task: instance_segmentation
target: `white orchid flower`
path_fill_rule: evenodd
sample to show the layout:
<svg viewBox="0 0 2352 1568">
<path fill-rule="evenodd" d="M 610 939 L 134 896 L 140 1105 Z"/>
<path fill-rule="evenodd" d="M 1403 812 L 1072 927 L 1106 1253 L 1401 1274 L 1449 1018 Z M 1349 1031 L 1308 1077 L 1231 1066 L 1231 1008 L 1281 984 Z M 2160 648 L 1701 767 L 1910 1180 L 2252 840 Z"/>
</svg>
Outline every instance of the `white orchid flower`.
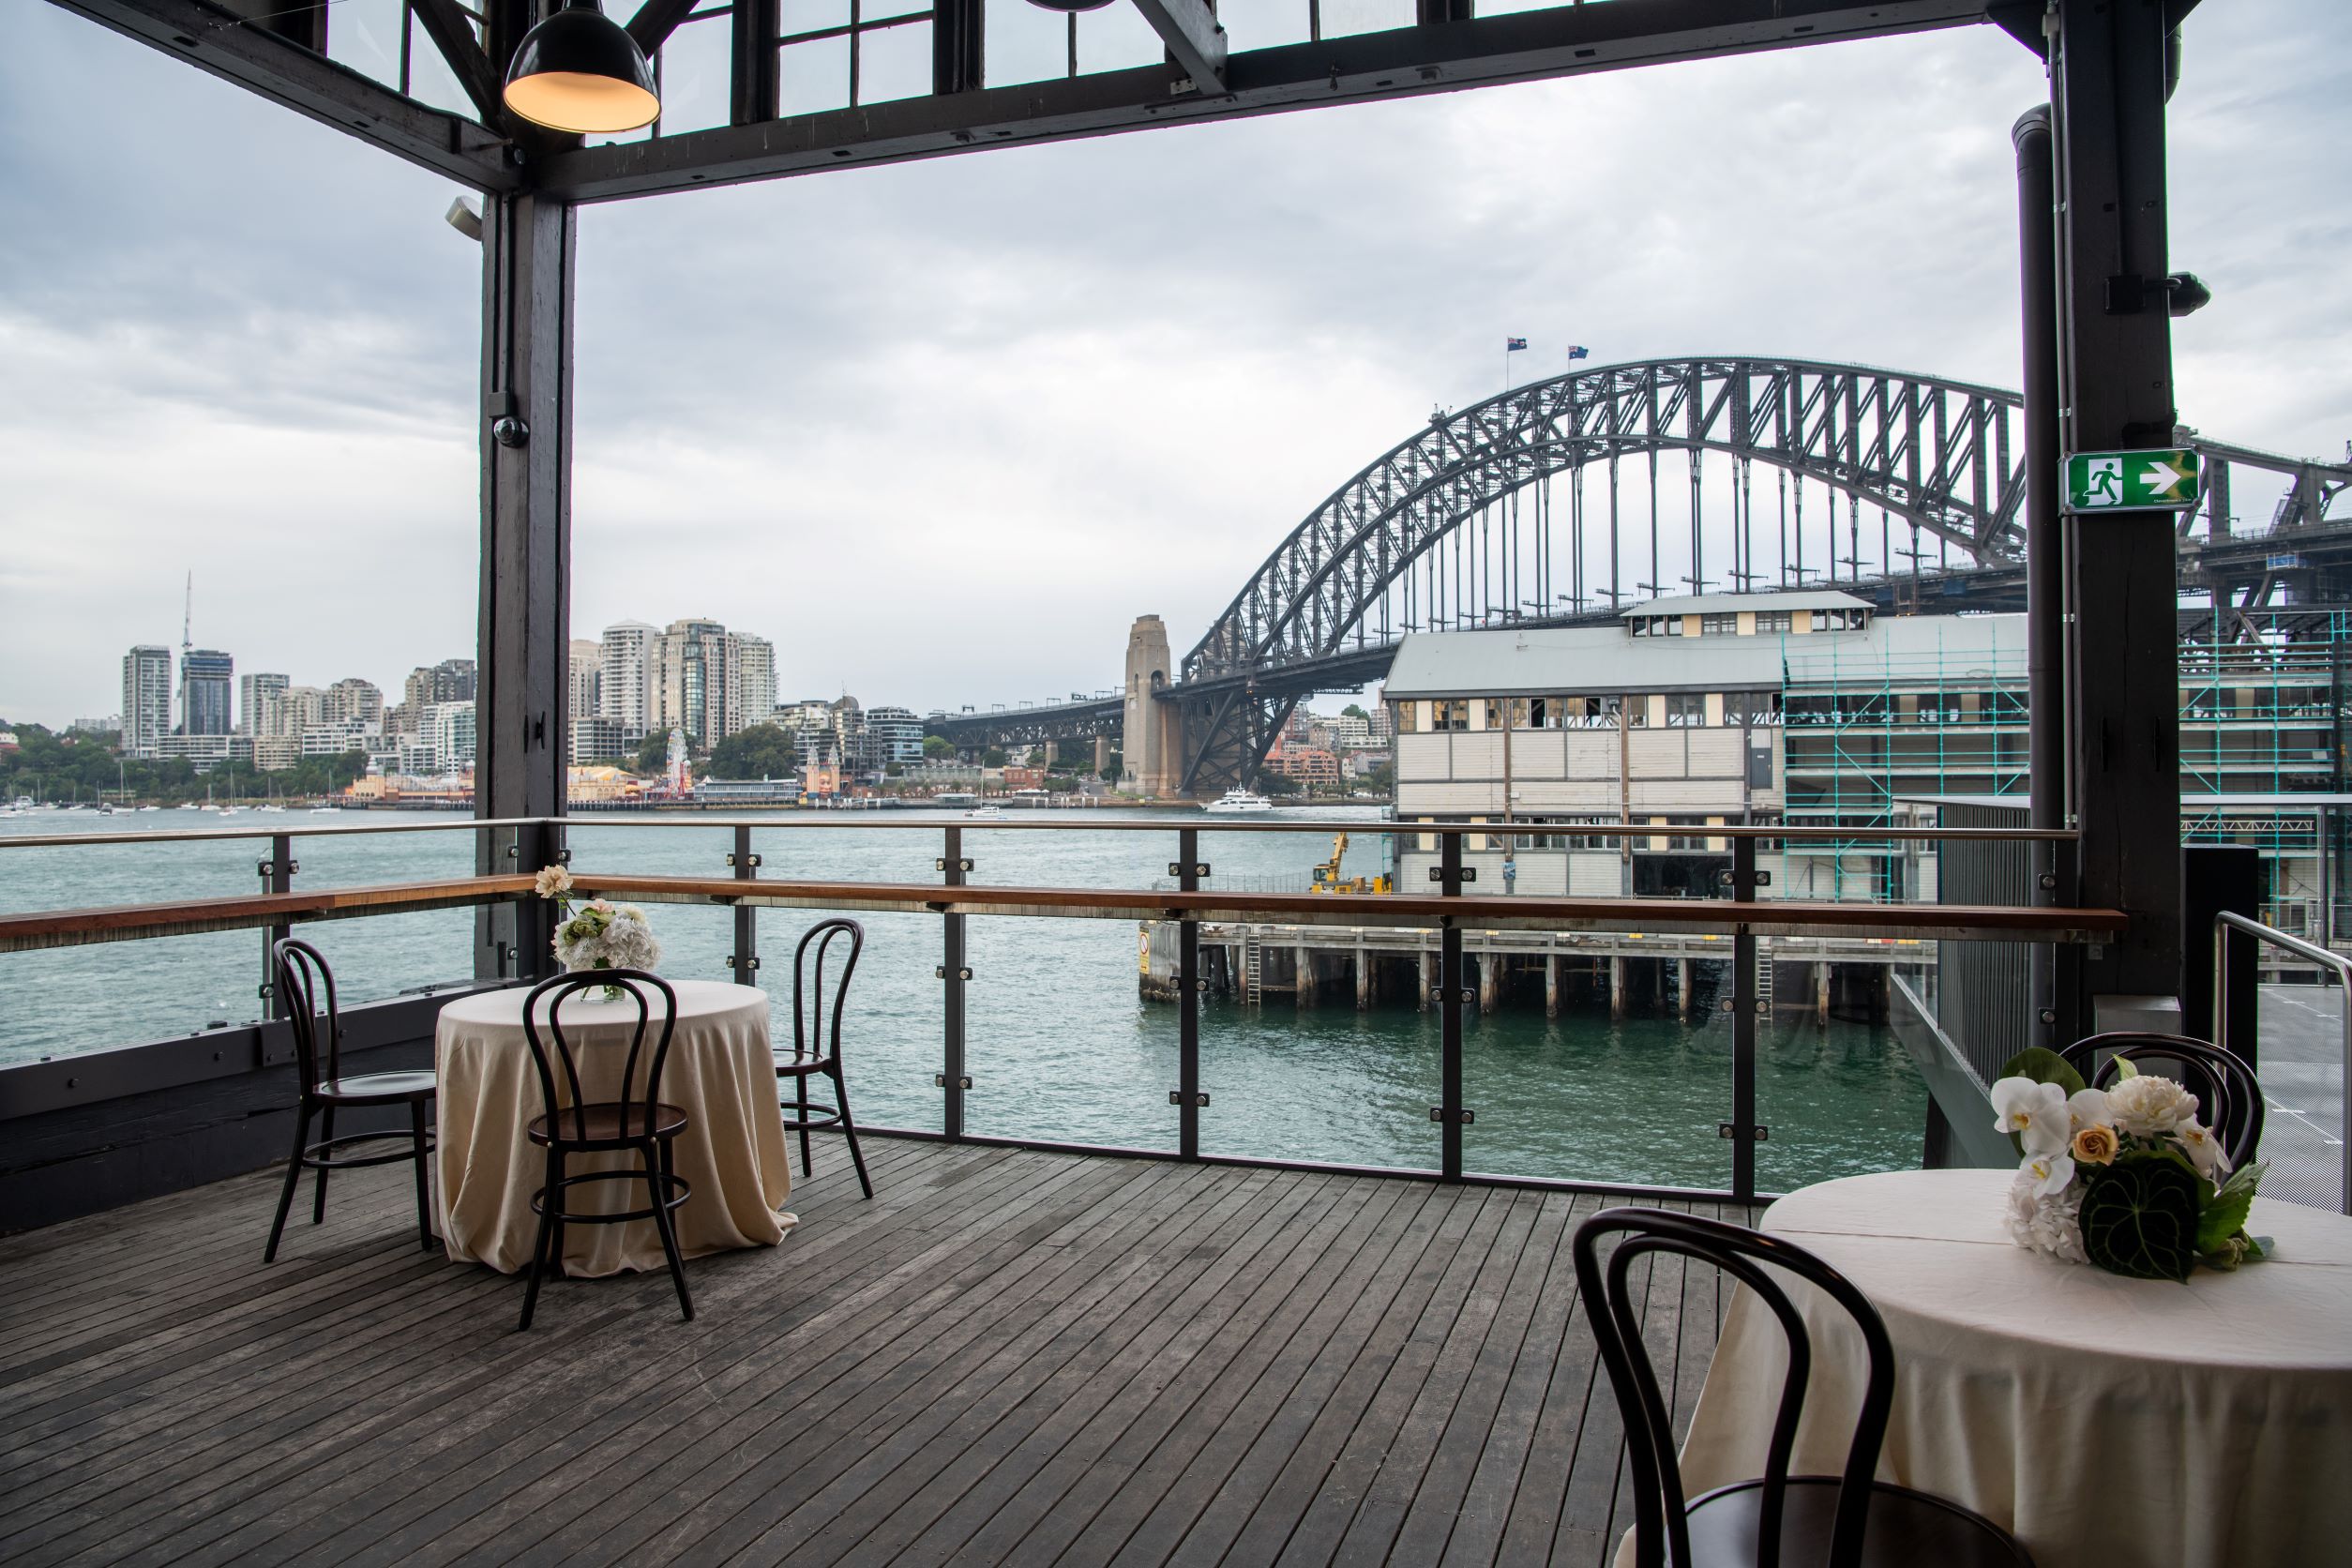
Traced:
<svg viewBox="0 0 2352 1568">
<path fill-rule="evenodd" d="M 2065 1191 L 2074 1179 L 2075 1164 L 2072 1157 L 2061 1152 L 2029 1156 L 2021 1167 L 2021 1171 L 2033 1178 L 2033 1191 L 2037 1198 L 2054 1197 Z"/>
<path fill-rule="evenodd" d="M 2194 1121 L 2188 1121 L 2172 1134 L 2173 1138 L 2187 1154 L 2200 1175 L 2212 1182 L 2231 1168 L 2216 1138 L 2209 1129 Z"/>
<path fill-rule="evenodd" d="M 2072 1138 L 2067 1096 L 2060 1086 L 2014 1077 L 1998 1079 L 1992 1085 L 1990 1098 L 1997 1114 L 1997 1130 L 2018 1135 L 2028 1155 L 2062 1153 Z"/>
</svg>

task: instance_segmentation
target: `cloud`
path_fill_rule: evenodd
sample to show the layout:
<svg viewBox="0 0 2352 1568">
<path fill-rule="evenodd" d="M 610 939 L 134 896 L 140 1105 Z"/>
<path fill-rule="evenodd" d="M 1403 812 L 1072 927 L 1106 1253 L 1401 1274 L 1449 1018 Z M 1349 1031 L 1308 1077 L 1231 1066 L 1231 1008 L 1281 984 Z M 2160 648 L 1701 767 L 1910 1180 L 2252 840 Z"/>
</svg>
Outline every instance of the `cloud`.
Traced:
<svg viewBox="0 0 2352 1568">
<path fill-rule="evenodd" d="M 1048 696 L 1114 681 L 1129 619 L 1154 611 L 1187 645 L 1292 524 L 1425 416 L 1499 389 L 1506 334 L 1532 339 L 1512 375 L 1556 374 L 1572 341 L 1608 360 L 1726 351 L 1855 360 L 2014 385 L 2017 310 L 2010 121 L 2046 91 L 2038 61 L 1995 29 L 1978 28 L 1038 147 L 592 207 L 580 221 L 574 629 L 705 613 L 776 640 L 782 687 L 925 705 Z M 449 186 L 48 7 L 36 8 L 0 70 L 0 522 L 10 547 L 0 573 L 0 713 L 53 720 L 113 709 L 122 647 L 173 637 L 181 572 L 198 571 L 198 632 L 254 669 L 396 683 L 410 666 L 470 651 L 474 628 L 478 252 L 438 221 Z M 2345 272 L 2347 105 L 2329 74 L 2329 7 L 2250 3 L 2198 12 L 2172 118 L 2173 256 L 2214 285 L 2215 304 L 2175 327 L 2183 417 L 2248 445 L 2328 454 L 2352 430 L 2352 279 Z M 1106 59 L 1136 44 L 1108 26 L 1086 36 Z M 1661 510 L 1679 517 L 1681 472 L 1670 463 Z M 1259 5 L 1235 29 L 1291 25 Z"/>
</svg>

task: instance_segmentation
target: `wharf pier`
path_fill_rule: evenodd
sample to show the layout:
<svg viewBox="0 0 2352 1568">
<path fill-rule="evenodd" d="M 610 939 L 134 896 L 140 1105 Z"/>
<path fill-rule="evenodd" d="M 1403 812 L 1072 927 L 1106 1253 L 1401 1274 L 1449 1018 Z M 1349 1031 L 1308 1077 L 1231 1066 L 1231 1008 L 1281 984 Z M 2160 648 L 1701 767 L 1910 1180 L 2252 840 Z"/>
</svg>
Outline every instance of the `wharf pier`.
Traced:
<svg viewBox="0 0 2352 1568">
<path fill-rule="evenodd" d="M 1546 1017 L 1558 1017 L 1564 1005 L 1606 999 L 1614 1018 L 1636 1011 L 1692 1014 L 1727 1002 L 1734 940 L 1723 934 L 1465 929 L 1464 960 L 1482 1014 L 1541 1003 Z M 1360 1012 L 1382 1006 L 1433 1007 L 1439 972 L 1440 933 L 1436 929 L 1206 922 L 1200 926 L 1200 966 L 1210 992 L 1255 1007 L 1283 997 L 1301 1008 L 1353 1003 Z M 1891 966 L 1935 966 L 1937 944 L 1915 939 L 1758 937 L 1757 999 L 1764 1007 L 1808 1010 L 1824 1024 L 1832 1012 L 1877 1020 L 1885 1017 Z M 1146 920 L 1138 929 L 1139 989 L 1146 1001 L 1178 1000 L 1178 924 Z"/>
</svg>

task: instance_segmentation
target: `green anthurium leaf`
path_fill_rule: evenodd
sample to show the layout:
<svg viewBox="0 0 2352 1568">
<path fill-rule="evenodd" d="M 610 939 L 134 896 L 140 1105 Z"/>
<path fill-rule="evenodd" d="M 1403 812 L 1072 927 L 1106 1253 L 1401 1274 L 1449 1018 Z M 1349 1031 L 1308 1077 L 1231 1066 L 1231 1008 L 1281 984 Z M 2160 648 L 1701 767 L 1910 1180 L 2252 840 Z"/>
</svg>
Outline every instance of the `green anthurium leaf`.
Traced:
<svg viewBox="0 0 2352 1568">
<path fill-rule="evenodd" d="M 2080 1074 L 2058 1054 L 2045 1048 L 2034 1047 L 2019 1053 L 2004 1065 L 1998 1078 L 2019 1077 L 2039 1083 L 2058 1083 L 2069 1096 L 2088 1087 Z"/>
<path fill-rule="evenodd" d="M 2201 1253 L 2212 1253 L 2240 1231 L 2250 1214 L 2254 1194 L 2249 1190 L 2230 1196 L 2217 1198 L 2205 1205 L 2199 1215 L 2196 1236 L 2196 1248 Z"/>
<path fill-rule="evenodd" d="M 2186 1280 L 2200 1252 L 2196 1181 L 2194 1171 L 2159 1155 L 2132 1153 L 2092 1172 L 2087 1183 L 2078 1220 L 2088 1260 L 2109 1272 L 2136 1278 Z"/>
</svg>

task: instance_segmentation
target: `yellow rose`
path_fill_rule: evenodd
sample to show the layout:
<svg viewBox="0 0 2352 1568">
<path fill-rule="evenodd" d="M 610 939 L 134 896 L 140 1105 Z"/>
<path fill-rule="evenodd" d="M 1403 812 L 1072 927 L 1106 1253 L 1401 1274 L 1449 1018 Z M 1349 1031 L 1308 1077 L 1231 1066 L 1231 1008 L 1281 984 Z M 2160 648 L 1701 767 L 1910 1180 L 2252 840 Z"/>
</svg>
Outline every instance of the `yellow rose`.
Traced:
<svg viewBox="0 0 2352 1568">
<path fill-rule="evenodd" d="M 2113 1127 L 2095 1124 L 2084 1127 L 2076 1133 L 2072 1145 L 2073 1157 L 2079 1163 L 2103 1166 L 2112 1162 L 2118 1153 L 2118 1138 Z"/>
</svg>

